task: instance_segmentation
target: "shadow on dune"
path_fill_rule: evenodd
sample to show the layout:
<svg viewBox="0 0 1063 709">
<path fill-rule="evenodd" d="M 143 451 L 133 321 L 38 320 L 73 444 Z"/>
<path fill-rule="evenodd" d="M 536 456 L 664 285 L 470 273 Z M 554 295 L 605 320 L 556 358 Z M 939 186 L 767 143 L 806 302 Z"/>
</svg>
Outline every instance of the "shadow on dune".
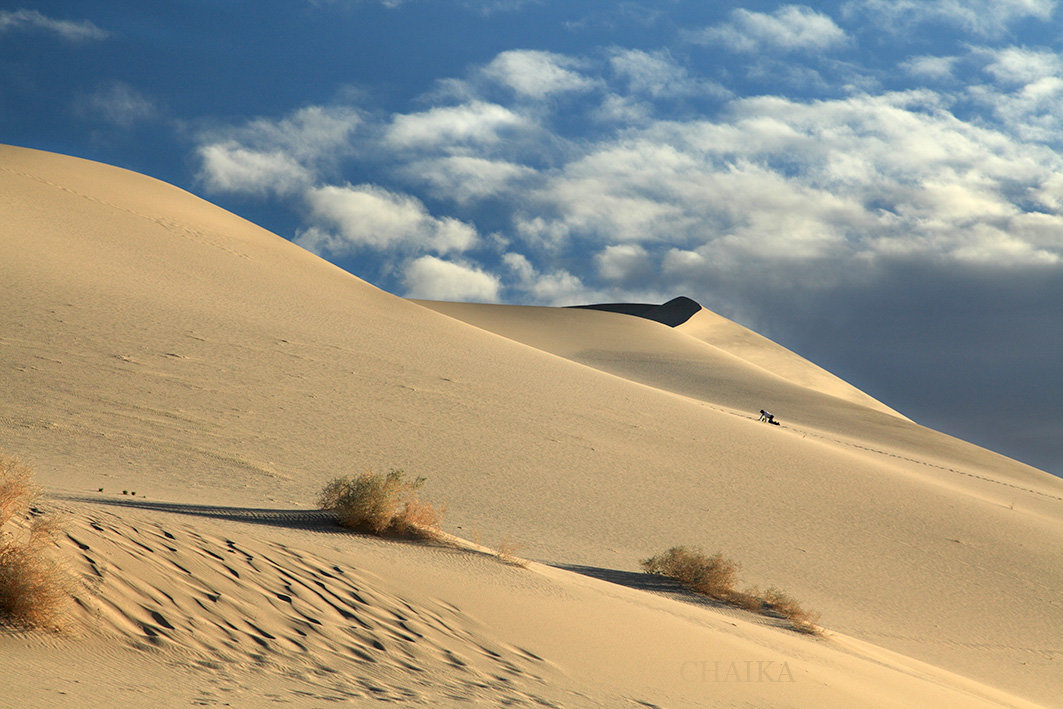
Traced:
<svg viewBox="0 0 1063 709">
<path fill-rule="evenodd" d="M 656 321 L 671 327 L 675 327 L 685 322 L 702 309 L 701 305 L 695 301 L 685 296 L 680 296 L 660 305 L 633 303 L 613 303 L 567 306 L 575 308 L 601 310 L 635 316 Z"/>
<path fill-rule="evenodd" d="M 590 577 L 638 590 L 694 597 L 713 603 L 710 599 L 698 596 L 684 588 L 679 582 L 672 578 L 649 573 L 624 571 L 591 566 L 564 564 L 554 564 L 555 567 Z"/>
<path fill-rule="evenodd" d="M 57 498 L 75 502 L 98 504 L 195 516 L 288 528 L 305 529 L 334 532 L 347 532 L 338 525 L 330 512 L 322 510 L 291 509 L 253 508 L 196 505 L 178 503 L 156 502 L 132 499 L 111 499 L 100 497 L 72 495 L 57 496 Z"/>
</svg>

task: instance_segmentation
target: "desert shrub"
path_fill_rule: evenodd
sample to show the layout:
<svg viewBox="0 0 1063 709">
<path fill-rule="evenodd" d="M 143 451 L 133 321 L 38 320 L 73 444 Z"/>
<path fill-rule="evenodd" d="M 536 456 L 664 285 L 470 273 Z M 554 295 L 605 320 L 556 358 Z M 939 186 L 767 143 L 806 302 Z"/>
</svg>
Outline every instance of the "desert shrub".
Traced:
<svg viewBox="0 0 1063 709">
<path fill-rule="evenodd" d="M 519 546 L 507 540 L 503 540 L 496 549 L 496 557 L 505 564 L 522 568 L 527 568 L 528 562 L 518 556 Z"/>
<path fill-rule="evenodd" d="M 787 619 L 793 629 L 803 633 L 812 634 L 819 634 L 820 630 L 816 624 L 820 615 L 804 610 L 797 601 L 775 587 L 771 587 L 765 593 L 763 597 L 765 608 Z"/>
<path fill-rule="evenodd" d="M 339 523 L 346 528 L 375 535 L 420 538 L 431 538 L 438 535 L 438 525 L 444 512 L 417 498 L 416 491 L 423 485 L 425 478 L 419 477 L 411 481 L 406 478 L 402 470 L 392 469 L 387 474 L 367 472 L 357 476 L 336 478 L 325 485 L 319 496 L 319 508 L 334 511 Z"/>
<path fill-rule="evenodd" d="M 730 594 L 727 601 L 730 604 L 748 611 L 758 613 L 763 610 L 765 603 L 763 595 L 757 587 L 752 587 L 741 591 L 735 591 Z"/>
<path fill-rule="evenodd" d="M 8 523 L 12 518 L 27 511 L 39 493 L 39 489 L 32 483 L 32 476 L 29 470 L 16 460 L 0 457 L 0 527 Z"/>
<path fill-rule="evenodd" d="M 792 629 L 802 633 L 820 635 L 822 631 L 816 624 L 820 616 L 803 609 L 797 601 L 773 586 L 763 593 L 755 586 L 738 592 L 734 587 L 739 564 L 724 557 L 718 553 L 708 558 L 701 550 L 679 546 L 640 562 L 646 572 L 674 578 L 687 588 L 695 592 L 743 609 L 763 615 L 771 615 L 786 619 Z"/>
<path fill-rule="evenodd" d="M 72 591 L 72 584 L 66 572 L 52 555 L 58 526 L 53 517 L 23 518 L 32 506 L 39 492 L 29 471 L 16 461 L 0 457 L 0 619 L 11 625 L 30 628 L 60 628 Z"/>
<path fill-rule="evenodd" d="M 697 548 L 691 549 L 678 545 L 661 554 L 644 560 L 640 563 L 647 572 L 672 577 L 691 590 L 719 600 L 727 600 L 728 596 L 732 593 L 739 565 L 718 553 L 710 557 Z"/>
</svg>

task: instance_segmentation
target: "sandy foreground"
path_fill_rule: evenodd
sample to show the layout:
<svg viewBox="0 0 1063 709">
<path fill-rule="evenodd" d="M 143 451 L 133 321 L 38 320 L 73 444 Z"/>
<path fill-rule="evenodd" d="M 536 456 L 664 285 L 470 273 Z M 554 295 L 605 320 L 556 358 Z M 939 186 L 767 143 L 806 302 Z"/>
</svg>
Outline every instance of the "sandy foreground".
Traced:
<svg viewBox="0 0 1063 709">
<path fill-rule="evenodd" d="M 629 315 L 593 310 L 416 302 L 389 295 L 254 225 L 170 185 L 117 168 L 42 152 L 2 146 L 0 169 L 0 452 L 31 465 L 46 491 L 43 506 L 64 516 L 60 553 L 81 584 L 67 634 L 0 632 L 1 706 L 311 706 L 388 701 L 423 705 L 658 706 L 1058 706 L 1063 684 L 1063 480 L 925 428 L 776 344 L 704 309 L 676 328 Z M 443 529 L 460 540 L 453 546 L 385 541 L 341 532 L 313 507 L 319 489 L 333 476 L 391 467 L 427 477 L 425 496 L 448 507 Z M 701 546 L 740 561 L 744 585 L 779 586 L 822 616 L 823 639 L 793 633 L 768 619 L 696 600 L 639 571 L 639 560 L 678 544 Z M 503 564 L 489 550 L 515 544 L 528 568 Z M 774 411 L 782 427 L 757 422 L 759 408 Z"/>
</svg>

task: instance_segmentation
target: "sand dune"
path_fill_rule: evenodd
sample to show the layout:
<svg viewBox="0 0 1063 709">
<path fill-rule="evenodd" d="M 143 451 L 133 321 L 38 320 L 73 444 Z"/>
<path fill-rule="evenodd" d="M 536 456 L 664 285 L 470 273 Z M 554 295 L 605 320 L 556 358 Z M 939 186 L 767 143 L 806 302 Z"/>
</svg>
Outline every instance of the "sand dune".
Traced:
<svg viewBox="0 0 1063 709">
<path fill-rule="evenodd" d="M 1063 483 L 1045 473 L 926 429 L 784 349 L 703 309 L 676 327 L 609 311 L 409 302 L 384 293 L 282 239 L 172 186 L 113 167 L 24 149 L 2 148 L 0 152 L 0 450 L 25 458 L 69 520 L 66 553 L 87 582 L 76 639 L 1 638 L 0 655 L 20 671 L 22 706 L 47 706 L 62 690 L 102 707 L 133 695 L 171 703 L 276 697 L 310 705 L 326 697 L 452 704 L 462 700 L 587 706 L 645 702 L 658 705 L 885 706 L 1053 703 L 1063 690 L 1063 613 L 1057 593 L 1063 578 Z M 493 545 L 508 539 L 539 564 L 514 569 L 479 551 L 398 544 L 334 533 L 309 511 L 320 485 L 335 475 L 392 466 L 429 477 L 425 494 L 448 505 L 447 532 Z M 746 582 L 781 586 L 821 614 L 830 637 L 818 641 L 767 625 L 760 619 L 635 588 L 639 559 L 679 543 L 702 545 L 741 560 Z M 796 681 L 736 681 L 708 670 L 751 662 L 786 663 Z M 110 677 L 67 659 L 82 643 L 95 647 Z M 759 407 L 772 409 L 785 425 L 773 428 L 755 421 Z"/>
</svg>

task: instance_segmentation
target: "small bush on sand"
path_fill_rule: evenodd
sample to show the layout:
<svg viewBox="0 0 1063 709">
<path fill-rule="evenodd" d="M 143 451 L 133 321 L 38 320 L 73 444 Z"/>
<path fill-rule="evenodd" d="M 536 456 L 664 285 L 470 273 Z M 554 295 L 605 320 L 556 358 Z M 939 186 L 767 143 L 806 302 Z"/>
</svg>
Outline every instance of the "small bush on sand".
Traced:
<svg viewBox="0 0 1063 709">
<path fill-rule="evenodd" d="M 496 557 L 505 564 L 522 568 L 527 568 L 528 562 L 518 556 L 519 546 L 513 543 L 508 540 L 504 540 L 496 549 Z"/>
<path fill-rule="evenodd" d="M 820 630 L 816 624 L 819 619 L 819 614 L 810 612 L 802 608 L 796 600 L 775 587 L 771 587 L 765 593 L 763 598 L 765 609 L 780 615 L 787 619 L 793 629 L 806 634 L 819 634 Z"/>
<path fill-rule="evenodd" d="M 687 588 L 695 592 L 751 612 L 784 618 L 795 631 L 819 636 L 822 632 L 816 624 L 820 616 L 804 609 L 791 597 L 773 586 L 763 593 L 757 588 L 751 587 L 739 592 L 734 587 L 739 565 L 718 553 L 711 557 L 707 556 L 699 549 L 690 549 L 681 546 L 671 548 L 666 552 L 640 562 L 646 572 L 674 578 Z"/>
<path fill-rule="evenodd" d="M 5 458 L 0 458 L 0 528 L 14 517 L 23 514 L 32 504 L 39 493 L 38 488 L 33 484 L 30 472 L 17 461 Z"/>
<path fill-rule="evenodd" d="M 11 625 L 28 628 L 60 628 L 71 597 L 72 585 L 66 572 L 51 555 L 58 527 L 53 517 L 40 517 L 23 520 L 39 493 L 28 470 L 13 459 L 0 458 L 0 620 Z"/>
<path fill-rule="evenodd" d="M 756 587 L 751 587 L 741 591 L 735 591 L 730 594 L 727 600 L 728 603 L 744 610 L 756 613 L 760 613 L 763 609 L 765 603 L 762 592 Z"/>
<path fill-rule="evenodd" d="M 726 600 L 732 592 L 739 565 L 718 553 L 711 557 L 706 556 L 700 549 L 690 549 L 679 545 L 661 554 L 644 560 L 640 563 L 647 572 L 672 577 L 691 590 L 718 600 Z"/>
<path fill-rule="evenodd" d="M 426 539 L 439 537 L 438 525 L 444 512 L 417 498 L 416 492 L 423 484 L 426 478 L 406 479 L 403 470 L 392 469 L 387 474 L 366 472 L 358 476 L 336 478 L 325 485 L 319 497 L 319 508 L 334 512 L 339 523 L 346 528 L 376 535 Z"/>
</svg>

